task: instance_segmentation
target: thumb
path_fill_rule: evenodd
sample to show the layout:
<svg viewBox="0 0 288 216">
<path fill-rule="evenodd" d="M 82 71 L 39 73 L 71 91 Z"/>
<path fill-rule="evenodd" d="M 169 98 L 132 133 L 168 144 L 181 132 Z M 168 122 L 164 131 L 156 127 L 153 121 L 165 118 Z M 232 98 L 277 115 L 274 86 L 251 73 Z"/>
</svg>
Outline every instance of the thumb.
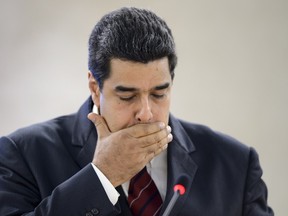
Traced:
<svg viewBox="0 0 288 216">
<path fill-rule="evenodd" d="M 106 123 L 105 119 L 101 116 L 97 114 L 90 112 L 92 113 L 89 113 L 87 117 L 88 117 L 89 120 L 93 122 L 96 128 L 99 139 L 100 138 L 108 136 L 110 133 L 110 131 Z"/>
</svg>

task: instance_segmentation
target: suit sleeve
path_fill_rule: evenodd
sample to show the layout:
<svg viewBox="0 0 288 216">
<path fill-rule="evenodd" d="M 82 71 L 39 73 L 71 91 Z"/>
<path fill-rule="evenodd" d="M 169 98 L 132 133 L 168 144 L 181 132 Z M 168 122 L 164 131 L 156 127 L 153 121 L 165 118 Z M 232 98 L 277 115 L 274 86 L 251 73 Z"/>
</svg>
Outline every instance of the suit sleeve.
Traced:
<svg viewBox="0 0 288 216">
<path fill-rule="evenodd" d="M 273 216 L 274 214 L 272 209 L 268 206 L 267 201 L 267 188 L 264 182 L 261 178 L 262 174 L 262 170 L 259 162 L 258 155 L 255 150 L 251 147 L 249 159 L 249 164 L 246 182 L 246 185 L 244 199 L 244 208 L 243 212 L 244 212 L 243 216 L 259 216 L 257 215 L 266 216 Z"/>
<path fill-rule="evenodd" d="M 118 215 L 120 212 L 120 208 L 118 204 L 113 206 L 106 194 L 104 189 L 91 165 L 89 164 L 70 178 L 56 187 L 48 197 L 42 198 L 34 178 L 29 169 L 16 145 L 11 139 L 4 137 L 0 138 L 0 216 L 6 216 L 13 215 L 44 216 L 67 215 L 71 216 L 82 215 Z"/>
</svg>

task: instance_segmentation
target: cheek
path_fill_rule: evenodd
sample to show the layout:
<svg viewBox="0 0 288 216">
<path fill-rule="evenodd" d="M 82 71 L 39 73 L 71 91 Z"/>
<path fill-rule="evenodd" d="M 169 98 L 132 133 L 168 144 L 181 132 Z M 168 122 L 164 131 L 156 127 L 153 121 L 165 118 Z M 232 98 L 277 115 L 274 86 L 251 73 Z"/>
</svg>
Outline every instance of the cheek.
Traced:
<svg viewBox="0 0 288 216">
<path fill-rule="evenodd" d="M 153 104 L 152 110 L 153 114 L 153 121 L 160 121 L 166 123 L 164 124 L 168 124 L 169 118 L 170 102 L 170 100 L 166 100 L 159 103 L 157 103 Z"/>
<path fill-rule="evenodd" d="M 111 132 L 114 132 L 127 127 L 130 125 L 131 125 L 131 115 L 132 117 L 130 110 L 122 106 L 119 106 L 119 104 L 111 103 L 110 103 L 106 101 L 102 101 L 100 106 L 101 114 L 104 117 Z"/>
</svg>

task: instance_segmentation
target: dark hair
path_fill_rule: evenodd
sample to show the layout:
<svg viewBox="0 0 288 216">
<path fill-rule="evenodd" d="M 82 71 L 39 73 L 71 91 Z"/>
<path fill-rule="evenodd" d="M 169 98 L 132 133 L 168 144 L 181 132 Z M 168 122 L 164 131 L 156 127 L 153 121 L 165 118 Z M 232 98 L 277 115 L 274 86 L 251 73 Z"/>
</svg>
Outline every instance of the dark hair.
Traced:
<svg viewBox="0 0 288 216">
<path fill-rule="evenodd" d="M 109 78 L 110 70 L 110 60 L 113 58 L 119 58 L 119 59 L 145 63 L 165 57 L 168 57 L 170 73 L 173 80 L 174 76 L 174 69 L 177 63 L 174 40 L 171 31 L 163 19 L 159 17 L 154 13 L 148 10 L 135 8 L 127 8 L 125 7 L 107 14 L 97 23 L 92 32 L 89 39 L 89 59 L 88 66 L 94 77 L 97 81 L 100 88 L 102 90 L 104 80 Z"/>
</svg>

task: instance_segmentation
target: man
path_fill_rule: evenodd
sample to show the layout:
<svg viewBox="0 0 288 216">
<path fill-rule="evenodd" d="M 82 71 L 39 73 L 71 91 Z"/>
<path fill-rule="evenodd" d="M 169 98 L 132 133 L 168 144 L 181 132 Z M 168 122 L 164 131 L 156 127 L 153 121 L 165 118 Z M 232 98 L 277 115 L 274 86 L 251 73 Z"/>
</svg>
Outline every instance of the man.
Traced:
<svg viewBox="0 0 288 216">
<path fill-rule="evenodd" d="M 216 215 L 223 216 L 274 215 L 267 203 L 267 189 L 261 178 L 262 173 L 257 154 L 254 150 L 225 135 L 215 132 L 204 126 L 192 124 L 178 119 L 169 113 L 170 100 L 175 68 L 177 61 L 174 42 L 171 31 L 163 20 L 150 11 L 133 8 L 122 8 L 103 17 L 93 29 L 89 42 L 89 71 L 88 78 L 91 95 L 76 114 L 60 117 L 47 122 L 22 129 L 0 139 L 0 216 L 17 215 L 69 215 L 162 215 L 173 195 L 173 186 L 180 181 L 186 188 L 186 193 L 178 199 L 169 215 Z M 136 188 L 139 182 L 143 183 L 142 188 Z"/>
</svg>

